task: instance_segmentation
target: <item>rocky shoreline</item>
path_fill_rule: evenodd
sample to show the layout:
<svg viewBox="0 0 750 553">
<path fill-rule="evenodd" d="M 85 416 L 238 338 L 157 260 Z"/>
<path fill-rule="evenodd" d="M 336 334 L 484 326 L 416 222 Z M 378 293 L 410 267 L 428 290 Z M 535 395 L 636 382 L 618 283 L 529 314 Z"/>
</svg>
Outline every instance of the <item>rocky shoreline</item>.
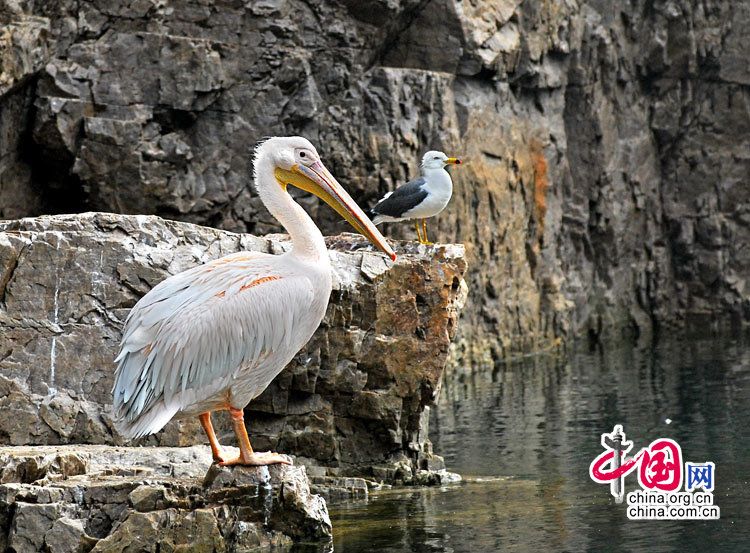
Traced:
<svg viewBox="0 0 750 553">
<path fill-rule="evenodd" d="M 17 553 L 44 551 L 51 553 L 75 552 L 120 553 L 127 551 L 218 551 L 242 552 L 283 548 L 300 541 L 328 542 L 332 533 L 325 499 L 312 493 L 304 466 L 239 467 L 225 468 L 212 465 L 210 450 L 204 446 L 181 448 L 159 447 L 131 448 L 104 446 L 38 446 L 34 447 L 0 447 L 0 552 L 8 549 Z"/>
</svg>

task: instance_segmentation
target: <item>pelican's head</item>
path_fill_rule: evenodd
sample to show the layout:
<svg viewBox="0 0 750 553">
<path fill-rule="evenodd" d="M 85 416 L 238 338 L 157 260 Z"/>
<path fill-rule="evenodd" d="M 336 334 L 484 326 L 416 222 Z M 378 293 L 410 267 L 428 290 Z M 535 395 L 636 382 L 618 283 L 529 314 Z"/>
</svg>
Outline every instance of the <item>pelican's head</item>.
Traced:
<svg viewBox="0 0 750 553">
<path fill-rule="evenodd" d="M 380 232 L 323 164 L 314 146 L 304 137 L 275 137 L 264 142 L 259 148 L 257 156 L 266 155 L 270 156 L 273 164 L 275 177 L 280 186 L 284 188 L 291 185 L 314 194 L 327 203 L 355 228 L 360 233 L 366 237 L 377 247 L 395 261 L 396 255 Z"/>
<path fill-rule="evenodd" d="M 421 165 L 423 169 L 441 169 L 445 167 L 445 165 L 451 164 L 460 165 L 462 162 L 459 158 L 449 157 L 444 153 L 439 151 L 429 151 L 423 155 Z"/>
</svg>

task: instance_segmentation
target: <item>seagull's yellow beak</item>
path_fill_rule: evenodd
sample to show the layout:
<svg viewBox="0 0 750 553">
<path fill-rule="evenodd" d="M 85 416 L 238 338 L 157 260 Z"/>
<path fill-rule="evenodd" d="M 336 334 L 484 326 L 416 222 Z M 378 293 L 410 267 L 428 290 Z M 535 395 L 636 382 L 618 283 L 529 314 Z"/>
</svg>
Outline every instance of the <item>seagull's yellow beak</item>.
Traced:
<svg viewBox="0 0 750 553">
<path fill-rule="evenodd" d="M 296 164 L 289 170 L 275 168 L 275 177 L 282 186 L 292 185 L 316 195 L 334 209 L 360 233 L 366 237 L 377 247 L 395 261 L 396 255 L 383 236 L 371 221 L 321 162 L 318 161 L 309 166 Z"/>
<path fill-rule="evenodd" d="M 459 158 L 453 157 L 449 157 L 445 162 L 446 164 L 450 164 L 459 165 L 463 163 L 461 159 Z"/>
</svg>

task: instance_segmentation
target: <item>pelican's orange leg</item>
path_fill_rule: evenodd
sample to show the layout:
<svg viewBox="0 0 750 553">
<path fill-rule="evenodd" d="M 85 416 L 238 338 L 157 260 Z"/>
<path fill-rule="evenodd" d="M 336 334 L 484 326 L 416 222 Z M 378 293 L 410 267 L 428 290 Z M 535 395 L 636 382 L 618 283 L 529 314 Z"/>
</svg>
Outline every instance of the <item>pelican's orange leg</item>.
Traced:
<svg viewBox="0 0 750 553">
<path fill-rule="evenodd" d="M 219 462 L 223 462 L 227 460 L 222 451 L 221 446 L 215 434 L 212 424 L 210 412 L 206 412 L 199 415 L 199 419 L 204 430 L 208 437 L 214 461 Z"/>
<path fill-rule="evenodd" d="M 243 410 L 239 409 L 230 408 L 230 412 L 235 432 L 239 443 L 240 453 L 240 457 L 244 462 L 254 454 L 244 422 L 244 414 Z"/>
<path fill-rule="evenodd" d="M 240 450 L 240 454 L 237 458 L 220 462 L 219 464 L 223 466 L 234 465 L 249 465 L 258 466 L 274 464 L 293 464 L 286 456 L 270 452 L 253 452 L 244 422 L 244 413 L 242 409 L 237 409 L 230 407 L 229 410 L 232 418 L 234 430 L 238 440 Z"/>
</svg>

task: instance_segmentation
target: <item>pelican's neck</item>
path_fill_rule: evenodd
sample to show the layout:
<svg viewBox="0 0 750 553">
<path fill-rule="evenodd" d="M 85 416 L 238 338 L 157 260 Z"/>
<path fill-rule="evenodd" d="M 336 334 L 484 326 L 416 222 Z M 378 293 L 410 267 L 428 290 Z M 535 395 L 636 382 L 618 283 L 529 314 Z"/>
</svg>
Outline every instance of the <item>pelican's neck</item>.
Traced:
<svg viewBox="0 0 750 553">
<path fill-rule="evenodd" d="M 262 156 L 257 162 L 256 172 L 257 188 L 260 198 L 268 210 L 281 224 L 290 236 L 293 246 L 292 251 L 293 255 L 315 262 L 328 262 L 328 253 L 322 234 L 311 218 L 299 204 L 295 202 L 288 192 L 281 187 L 274 175 L 274 164 Z"/>
</svg>

